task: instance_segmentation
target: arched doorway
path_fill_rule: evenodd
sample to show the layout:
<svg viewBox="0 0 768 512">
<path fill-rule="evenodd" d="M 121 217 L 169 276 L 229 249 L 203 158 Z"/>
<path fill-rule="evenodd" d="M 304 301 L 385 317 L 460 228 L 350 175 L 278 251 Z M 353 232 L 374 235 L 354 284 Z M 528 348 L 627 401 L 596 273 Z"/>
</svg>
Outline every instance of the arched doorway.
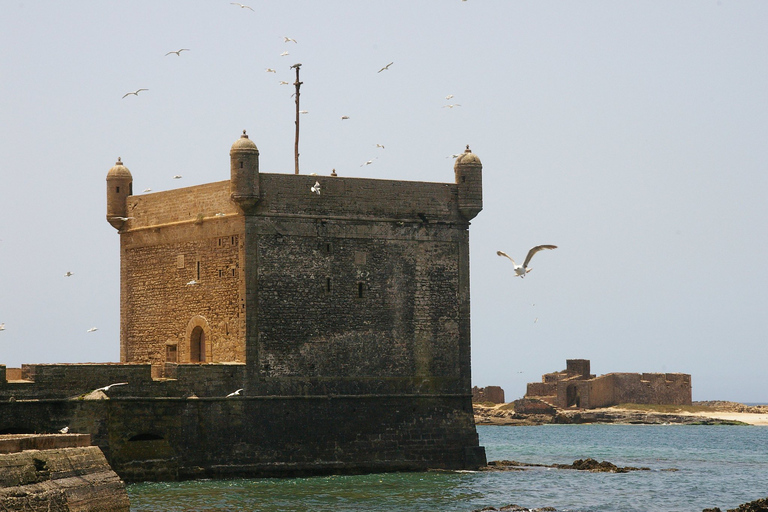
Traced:
<svg viewBox="0 0 768 512">
<path fill-rule="evenodd" d="M 193 328 L 190 337 L 190 362 L 206 362 L 205 332 L 201 326 L 197 326 Z"/>
</svg>

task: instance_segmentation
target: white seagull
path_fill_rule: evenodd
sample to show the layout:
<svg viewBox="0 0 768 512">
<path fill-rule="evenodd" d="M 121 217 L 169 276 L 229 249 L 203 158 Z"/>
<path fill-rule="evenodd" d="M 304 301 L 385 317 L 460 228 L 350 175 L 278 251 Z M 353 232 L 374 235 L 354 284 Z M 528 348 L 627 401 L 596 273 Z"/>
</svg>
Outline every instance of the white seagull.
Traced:
<svg viewBox="0 0 768 512">
<path fill-rule="evenodd" d="M 186 285 L 195 285 L 199 283 L 194 279 L 186 283 Z"/>
<path fill-rule="evenodd" d="M 188 49 L 183 48 L 176 51 L 171 51 L 165 54 L 165 56 L 167 56 L 171 54 L 175 54 L 180 57 L 180 53 L 184 51 L 191 51 Z"/>
<path fill-rule="evenodd" d="M 287 51 L 285 51 L 281 53 L 280 56 L 288 56 L 289 54 L 289 52 Z"/>
<path fill-rule="evenodd" d="M 74 275 L 74 273 L 70 271 L 67 271 L 64 275 L 64 277 L 72 277 L 70 276 Z"/>
<path fill-rule="evenodd" d="M 134 219 L 134 217 L 125 217 L 115 216 L 117 217 L 112 217 L 112 219 L 119 220 L 125 222 L 129 220 Z"/>
<path fill-rule="evenodd" d="M 320 195 L 321 193 L 321 185 L 316 180 L 315 185 L 310 188 L 311 192 L 316 193 L 314 194 Z"/>
<path fill-rule="evenodd" d="M 361 167 L 372 164 L 374 160 L 378 158 L 377 156 L 376 158 L 369 160 L 368 160 L 362 164 L 361 163 Z"/>
<path fill-rule="evenodd" d="M 6 330 L 5 329 L 5 323 L 0 323 L 0 331 Z"/>
<path fill-rule="evenodd" d="M 299 113 L 302 114 L 306 114 L 309 112 L 306 110 L 300 110 Z"/>
<path fill-rule="evenodd" d="M 241 394 L 243 390 L 243 388 L 241 388 L 225 396 L 228 397 L 226 398 L 237 396 L 241 396 Z"/>
<path fill-rule="evenodd" d="M 122 382 L 120 383 L 116 383 L 112 384 L 96 389 L 91 392 L 94 392 L 99 391 L 106 392 L 111 388 L 117 386 L 121 386 L 129 384 L 126 382 Z"/>
<path fill-rule="evenodd" d="M 151 188 L 147 188 L 142 191 L 145 193 L 151 192 L 152 189 Z"/>
<path fill-rule="evenodd" d="M 292 42 L 296 43 L 298 42 L 294 39 L 286 36 L 284 36 L 284 42 Z"/>
<path fill-rule="evenodd" d="M 97 327 L 93 327 L 89 329 L 85 332 L 89 333 L 97 331 L 98 329 Z"/>
<path fill-rule="evenodd" d="M 174 174 L 173 179 L 181 179 L 182 177 L 182 175 L 175 175 Z"/>
<path fill-rule="evenodd" d="M 378 148 L 385 149 L 384 145 L 377 143 L 376 146 Z"/>
<path fill-rule="evenodd" d="M 65 434 L 69 432 L 69 426 L 66 426 L 59 430 L 60 433 Z"/>
<path fill-rule="evenodd" d="M 142 91 L 148 91 L 149 89 L 144 88 L 140 88 L 133 92 L 129 92 L 125 94 L 122 98 L 123 99 L 128 96 L 131 95 L 139 96 L 138 95 L 138 93 Z"/>
<path fill-rule="evenodd" d="M 449 100 L 455 96 L 452 94 L 450 94 L 445 97 L 446 100 Z"/>
<path fill-rule="evenodd" d="M 462 105 L 458 104 L 447 104 L 449 105 L 444 105 L 443 108 L 451 108 L 451 109 L 455 107 L 459 107 Z"/>
<path fill-rule="evenodd" d="M 282 80 L 278 83 L 281 85 L 290 85 L 289 82 L 285 81 L 282 81 Z"/>
<path fill-rule="evenodd" d="M 276 73 L 276 70 L 272 68 L 266 68 L 266 72 L 272 73 Z"/>
<path fill-rule="evenodd" d="M 235 5 L 240 7 L 241 8 L 246 8 L 251 10 L 255 12 L 254 9 L 247 5 L 242 4 L 233 2 L 230 2 L 231 5 Z"/>
<path fill-rule="evenodd" d="M 389 68 L 393 63 L 394 62 L 391 62 L 385 66 L 378 71 L 377 73 L 379 73 L 385 70 L 388 70 Z"/>
<path fill-rule="evenodd" d="M 533 256 L 538 252 L 545 249 L 555 249 L 558 247 L 554 245 L 540 245 L 534 247 L 530 249 L 522 266 L 517 265 L 513 259 L 503 251 L 497 251 L 497 255 L 508 258 L 512 262 L 514 266 L 514 270 L 516 275 L 520 277 L 525 277 L 526 274 L 532 270 L 528 265 Z"/>
<path fill-rule="evenodd" d="M 350 119 L 350 117 L 346 115 L 342 115 L 344 116 L 341 116 L 341 120 L 346 120 Z"/>
</svg>

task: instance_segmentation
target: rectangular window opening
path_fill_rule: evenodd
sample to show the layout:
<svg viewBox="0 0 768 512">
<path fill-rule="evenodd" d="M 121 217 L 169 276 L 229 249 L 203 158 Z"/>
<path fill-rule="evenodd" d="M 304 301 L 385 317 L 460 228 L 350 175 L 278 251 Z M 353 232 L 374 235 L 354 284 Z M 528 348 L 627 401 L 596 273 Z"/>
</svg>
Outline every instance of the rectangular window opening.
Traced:
<svg viewBox="0 0 768 512">
<path fill-rule="evenodd" d="M 331 279 L 332 278 L 328 277 L 326 279 L 326 293 L 330 293 L 331 291 Z"/>
<path fill-rule="evenodd" d="M 358 298 L 363 298 L 364 296 L 364 283 L 360 282 L 358 282 Z"/>
<path fill-rule="evenodd" d="M 116 188 L 116 193 L 119 193 L 120 192 L 120 188 L 118 185 Z"/>
<path fill-rule="evenodd" d="M 198 261 L 196 261 L 196 279 L 199 280 L 200 280 L 201 270 L 201 263 L 198 259 Z"/>
</svg>

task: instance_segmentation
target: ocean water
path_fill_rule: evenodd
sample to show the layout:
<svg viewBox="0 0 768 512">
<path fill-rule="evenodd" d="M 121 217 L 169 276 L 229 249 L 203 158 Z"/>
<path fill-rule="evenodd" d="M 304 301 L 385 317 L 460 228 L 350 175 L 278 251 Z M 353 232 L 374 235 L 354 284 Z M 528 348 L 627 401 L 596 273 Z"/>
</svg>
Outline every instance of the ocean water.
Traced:
<svg viewBox="0 0 768 512">
<path fill-rule="evenodd" d="M 768 427 L 745 426 L 621 425 L 548 425 L 533 427 L 479 426 L 478 432 L 489 461 L 507 459 L 542 464 L 565 463 L 589 457 L 623 466 L 648 467 L 652 470 L 615 474 L 541 468 L 498 472 L 435 472 L 316 477 L 311 478 L 212 480 L 172 483 L 141 483 L 127 486 L 133 511 L 171 512 L 182 511 L 214 512 L 231 511 L 307 511 L 350 512 L 473 511 L 489 506 L 500 507 L 511 504 L 532 508 L 550 506 L 562 512 L 645 512 L 700 511 L 708 507 L 735 508 L 739 504 L 768 496 Z"/>
</svg>

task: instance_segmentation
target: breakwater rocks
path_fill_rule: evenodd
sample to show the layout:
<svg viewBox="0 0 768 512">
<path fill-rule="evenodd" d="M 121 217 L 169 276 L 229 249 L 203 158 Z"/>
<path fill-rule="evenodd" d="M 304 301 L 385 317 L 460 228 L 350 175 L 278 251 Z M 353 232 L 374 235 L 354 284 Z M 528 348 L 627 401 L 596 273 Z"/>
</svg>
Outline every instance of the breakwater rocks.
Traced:
<svg viewBox="0 0 768 512">
<path fill-rule="evenodd" d="M 90 436 L 82 434 L 45 435 L 30 434 L 26 435 L 0 435 L 0 510 L 11 512 L 71 512 L 129 512 L 130 504 L 124 484 L 110 466 L 99 448 L 90 444 Z"/>
<path fill-rule="evenodd" d="M 725 512 L 768 512 L 768 497 L 742 504 L 738 507 L 734 509 L 729 509 Z M 716 508 L 704 509 L 703 512 L 722 512 L 720 508 L 714 507 Z"/>
<path fill-rule="evenodd" d="M 507 404 L 493 404 L 487 403 L 473 404 L 474 409 L 475 423 L 479 425 L 500 425 L 517 426 L 555 424 L 576 424 L 599 423 L 630 424 L 677 424 L 700 425 L 744 425 L 739 421 L 698 415 L 657 410 L 650 406 L 644 406 L 633 409 L 618 407 L 599 409 L 559 409 L 539 399 L 521 399 Z M 722 407 L 699 405 L 694 409 L 711 409 L 711 413 L 728 411 Z M 662 409 L 666 406 L 655 406 Z"/>
<path fill-rule="evenodd" d="M 523 470 L 527 468 L 548 468 L 585 471 L 594 472 L 624 473 L 632 471 L 650 471 L 649 467 L 620 467 L 610 462 L 606 461 L 599 462 L 591 458 L 579 459 L 570 464 L 545 464 L 527 463 L 509 460 L 493 461 L 488 462 L 487 467 L 483 470 L 490 471 L 494 471 Z M 668 469 L 665 471 L 676 471 L 673 469 Z"/>
</svg>

